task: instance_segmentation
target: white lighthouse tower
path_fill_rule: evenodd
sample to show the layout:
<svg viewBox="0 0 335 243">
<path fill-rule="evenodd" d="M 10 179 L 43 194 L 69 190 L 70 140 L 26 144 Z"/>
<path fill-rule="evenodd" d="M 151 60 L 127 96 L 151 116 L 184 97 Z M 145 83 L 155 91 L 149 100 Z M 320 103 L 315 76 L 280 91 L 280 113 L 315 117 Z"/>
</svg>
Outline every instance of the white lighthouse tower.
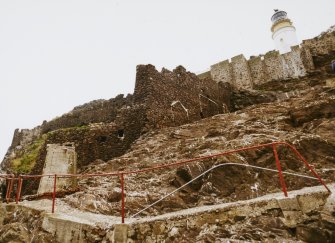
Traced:
<svg viewBox="0 0 335 243">
<path fill-rule="evenodd" d="M 292 24 L 291 20 L 287 17 L 287 13 L 284 11 L 280 11 L 277 9 L 275 9 L 275 12 L 271 18 L 272 24 L 271 30 L 272 32 L 272 39 L 274 40 L 276 48 L 280 53 L 281 54 L 286 53 L 291 51 L 291 46 L 294 46 L 299 44 L 297 38 L 295 28 Z"/>
</svg>

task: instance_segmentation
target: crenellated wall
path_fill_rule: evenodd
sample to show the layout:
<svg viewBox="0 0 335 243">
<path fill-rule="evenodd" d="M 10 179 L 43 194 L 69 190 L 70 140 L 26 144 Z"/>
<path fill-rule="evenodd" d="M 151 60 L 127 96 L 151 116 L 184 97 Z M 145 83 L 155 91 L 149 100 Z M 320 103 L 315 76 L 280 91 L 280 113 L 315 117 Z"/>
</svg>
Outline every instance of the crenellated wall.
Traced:
<svg viewBox="0 0 335 243">
<path fill-rule="evenodd" d="M 279 80 L 302 77 L 308 74 L 308 72 L 313 70 L 319 65 L 315 61 L 315 57 L 326 55 L 334 56 L 335 48 L 335 32 L 327 32 L 313 39 L 308 40 L 304 40 L 301 46 L 295 46 L 291 47 L 291 52 L 280 55 L 278 51 L 270 51 L 263 55 L 252 57 L 248 60 L 241 54 L 230 59 L 232 61 L 226 60 L 212 65 L 210 69 L 210 74 L 213 80 L 220 82 L 228 82 L 238 89 L 252 89 L 256 86 L 270 81 Z M 199 74 L 198 77 L 203 77 L 203 74 Z"/>
<path fill-rule="evenodd" d="M 330 52 L 335 50 L 335 33 L 334 31 L 332 32 L 328 32 L 324 33 L 319 36 L 312 39 L 304 40 L 303 39 L 302 45 L 310 50 L 312 56 L 316 56 L 324 54 L 328 54 Z"/>
<path fill-rule="evenodd" d="M 233 76 L 233 85 L 237 87 L 245 87 L 250 90 L 253 86 L 252 78 L 251 77 L 250 68 L 245 57 L 243 55 L 240 55 L 236 56 L 231 59 L 231 63 Z"/>
<path fill-rule="evenodd" d="M 253 84 L 256 85 L 258 85 L 264 83 L 267 79 L 266 66 L 265 68 L 264 58 L 263 56 L 260 56 L 256 57 L 251 57 L 249 61 L 248 62 L 250 68 L 251 78 L 253 80 Z"/>
<path fill-rule="evenodd" d="M 232 83 L 233 81 L 233 73 L 231 63 L 230 65 L 229 60 L 226 60 L 219 63 L 212 65 L 210 69 L 210 72 L 212 79 L 218 82 L 227 82 Z"/>
</svg>

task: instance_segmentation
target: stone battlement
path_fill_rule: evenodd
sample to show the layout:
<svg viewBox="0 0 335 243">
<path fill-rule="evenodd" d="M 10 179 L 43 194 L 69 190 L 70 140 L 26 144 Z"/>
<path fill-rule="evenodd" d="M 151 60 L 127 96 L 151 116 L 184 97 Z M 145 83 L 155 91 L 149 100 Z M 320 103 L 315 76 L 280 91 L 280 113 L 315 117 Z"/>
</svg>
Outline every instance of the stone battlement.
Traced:
<svg viewBox="0 0 335 243">
<path fill-rule="evenodd" d="M 317 68 L 317 64 L 314 61 L 313 57 L 324 55 L 328 55 L 335 51 L 335 31 L 325 33 L 315 38 L 303 41 L 301 46 L 295 46 L 291 47 L 291 52 L 280 55 L 278 51 L 269 51 L 264 55 L 260 55 L 256 57 L 251 57 L 248 61 L 242 54 L 231 58 L 231 60 L 225 60 L 210 66 L 210 77 L 218 82 L 227 82 L 231 84 L 236 88 L 251 89 L 258 85 L 272 81 L 279 80 L 302 77 L 307 75 L 308 72 Z M 198 77 L 200 78 L 209 76 L 207 74 L 199 74 Z"/>
</svg>

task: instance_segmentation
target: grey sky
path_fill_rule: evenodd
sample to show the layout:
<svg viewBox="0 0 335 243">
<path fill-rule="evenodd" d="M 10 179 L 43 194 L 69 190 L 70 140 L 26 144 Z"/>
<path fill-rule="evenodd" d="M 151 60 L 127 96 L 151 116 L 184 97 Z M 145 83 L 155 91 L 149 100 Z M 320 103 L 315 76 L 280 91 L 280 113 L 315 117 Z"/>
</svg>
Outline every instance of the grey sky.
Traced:
<svg viewBox="0 0 335 243">
<path fill-rule="evenodd" d="M 120 93 L 133 93 L 136 65 L 150 63 L 159 68 L 165 67 L 169 69 L 182 65 L 192 72 L 198 72 L 208 69 L 210 65 L 242 53 L 247 57 L 264 53 L 274 48 L 270 31 L 270 18 L 275 7 L 287 11 L 297 30 L 299 40 L 313 37 L 335 24 L 335 8 L 333 0 L 307 1 L 303 0 L 185 0 L 79 0 L 0 0 L 0 82 L 1 86 L 0 105 L 1 122 L 0 131 L 0 161 L 8 148 L 15 128 L 32 128 L 42 123 L 43 120 L 49 120 L 70 110 L 75 106 L 97 99 L 109 99 Z"/>
</svg>

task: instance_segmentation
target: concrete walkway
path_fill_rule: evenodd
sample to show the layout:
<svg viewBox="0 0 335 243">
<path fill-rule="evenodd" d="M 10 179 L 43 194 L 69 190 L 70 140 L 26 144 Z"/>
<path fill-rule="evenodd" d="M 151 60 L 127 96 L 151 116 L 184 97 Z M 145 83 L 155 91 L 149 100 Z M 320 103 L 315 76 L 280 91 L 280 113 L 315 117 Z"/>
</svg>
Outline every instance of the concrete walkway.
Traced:
<svg viewBox="0 0 335 243">
<path fill-rule="evenodd" d="M 222 218 L 222 214 L 227 214 L 229 216 L 232 212 L 237 215 L 256 215 L 262 213 L 262 210 L 267 210 L 273 208 L 281 208 L 284 214 L 288 218 L 292 218 L 292 209 L 298 201 L 299 209 L 303 213 L 313 210 L 321 205 L 326 205 L 330 210 L 334 210 L 335 198 L 335 184 L 328 185 L 332 192 L 330 198 L 327 192 L 323 186 L 310 187 L 288 192 L 288 199 L 281 193 L 270 194 L 250 200 L 240 201 L 215 205 L 197 207 L 152 217 L 134 218 L 126 218 L 127 227 L 120 230 L 121 217 L 110 216 L 81 211 L 70 206 L 60 199 L 56 200 L 55 214 L 50 213 L 52 201 L 47 199 L 32 201 L 26 201 L 20 202 L 17 206 L 14 202 L 7 205 L 22 208 L 29 208 L 34 209 L 42 212 L 43 222 L 43 229 L 52 234 L 61 242 L 86 242 L 85 233 L 96 230 L 110 232 L 110 237 L 114 239 L 118 238 L 117 242 L 125 242 L 129 227 L 138 227 L 138 225 L 148 225 L 159 222 L 162 224 L 167 224 L 173 222 L 188 220 L 192 219 L 196 224 L 205 214 L 208 218 L 212 218 L 207 215 L 215 214 L 215 218 Z M 294 225 L 300 219 L 294 219 L 292 221 L 287 220 L 287 225 Z M 117 234 L 113 231 L 120 231 L 118 234 Z"/>
</svg>

